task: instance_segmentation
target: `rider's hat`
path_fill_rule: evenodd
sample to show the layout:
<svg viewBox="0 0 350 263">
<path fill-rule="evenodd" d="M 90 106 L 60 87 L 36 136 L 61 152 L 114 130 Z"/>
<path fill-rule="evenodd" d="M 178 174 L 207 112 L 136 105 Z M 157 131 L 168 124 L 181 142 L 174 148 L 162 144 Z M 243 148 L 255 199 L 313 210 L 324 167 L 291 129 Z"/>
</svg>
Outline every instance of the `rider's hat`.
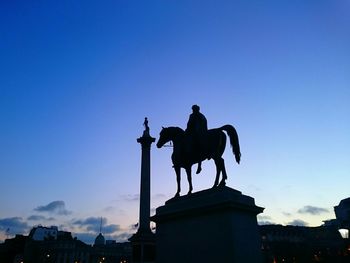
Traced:
<svg viewBox="0 0 350 263">
<path fill-rule="evenodd" d="M 195 105 L 192 106 L 192 110 L 195 111 L 199 111 L 200 109 L 200 107 L 199 106 L 195 104 Z"/>
</svg>

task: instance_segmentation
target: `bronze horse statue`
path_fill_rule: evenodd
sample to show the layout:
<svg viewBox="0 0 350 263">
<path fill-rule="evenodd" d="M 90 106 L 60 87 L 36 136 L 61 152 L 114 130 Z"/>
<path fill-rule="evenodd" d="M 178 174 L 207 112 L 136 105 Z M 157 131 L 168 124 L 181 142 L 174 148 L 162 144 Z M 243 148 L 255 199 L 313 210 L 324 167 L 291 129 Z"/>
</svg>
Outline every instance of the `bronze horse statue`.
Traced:
<svg viewBox="0 0 350 263">
<path fill-rule="evenodd" d="M 180 196 L 181 186 L 180 187 L 181 176 L 180 169 L 185 168 L 189 185 L 189 190 L 188 194 L 191 194 L 193 189 L 192 182 L 191 169 L 192 165 L 200 162 L 206 159 L 213 159 L 216 166 L 216 176 L 213 188 L 219 186 L 224 186 L 226 183 L 227 175 L 224 162 L 222 155 L 226 146 L 226 136 L 223 130 L 228 134 L 233 153 L 238 164 L 239 164 L 241 155 L 238 137 L 236 130 L 232 125 L 224 125 L 223 127 L 208 130 L 206 138 L 207 146 L 207 153 L 199 153 L 189 135 L 182 129 L 178 127 L 172 127 L 162 128 L 159 139 L 157 143 L 157 147 L 160 148 L 168 142 L 173 141 L 173 151 L 172 156 L 173 168 L 175 169 L 177 184 L 177 190 L 175 197 Z M 222 178 L 219 185 L 219 177 L 222 172 Z"/>
</svg>

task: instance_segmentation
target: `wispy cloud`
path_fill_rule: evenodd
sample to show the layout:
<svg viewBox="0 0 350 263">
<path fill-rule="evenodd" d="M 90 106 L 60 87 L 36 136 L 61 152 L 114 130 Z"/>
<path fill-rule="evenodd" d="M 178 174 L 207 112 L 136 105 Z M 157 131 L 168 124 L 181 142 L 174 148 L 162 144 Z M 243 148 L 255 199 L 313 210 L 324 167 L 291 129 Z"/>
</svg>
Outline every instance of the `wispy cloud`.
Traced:
<svg viewBox="0 0 350 263">
<path fill-rule="evenodd" d="M 258 224 L 261 225 L 267 225 L 274 224 L 274 222 L 272 222 L 272 218 L 270 216 L 264 215 L 259 215 L 257 216 Z"/>
<path fill-rule="evenodd" d="M 32 215 L 26 218 L 28 219 L 26 220 L 31 221 L 51 221 L 56 220 L 52 217 L 50 217 L 48 218 L 44 216 L 40 215 Z"/>
<path fill-rule="evenodd" d="M 80 240 L 84 242 L 89 244 L 93 244 L 96 237 L 100 231 L 101 217 L 89 217 L 82 219 L 75 219 L 71 221 L 73 228 L 75 228 L 74 235 Z M 121 229 L 120 225 L 112 224 L 108 224 L 107 218 L 102 218 L 102 227 L 101 231 L 104 236 L 106 240 L 115 240 L 119 242 L 125 242 L 130 236 L 131 238 L 132 233 L 131 229 Z"/>
<path fill-rule="evenodd" d="M 307 205 L 309 206 L 305 206 L 298 210 L 298 213 L 303 214 L 320 215 L 320 214 L 329 212 L 329 210 L 325 208 L 319 207 L 311 206 Z"/>
<path fill-rule="evenodd" d="M 167 198 L 167 195 L 163 194 L 154 194 L 152 197 L 153 200 L 162 200 Z"/>
<path fill-rule="evenodd" d="M 308 224 L 308 223 L 300 219 L 296 219 L 288 223 L 288 225 L 301 226 L 307 226 Z"/>
<path fill-rule="evenodd" d="M 69 211 L 65 208 L 65 204 L 64 201 L 54 201 L 46 205 L 40 206 L 39 206 L 33 210 L 39 212 L 45 212 L 60 215 L 68 215 L 72 213 L 73 212 Z"/>
<path fill-rule="evenodd" d="M 111 213 L 115 211 L 117 209 L 113 206 L 108 206 L 104 208 L 103 211 L 109 213 Z"/>
<path fill-rule="evenodd" d="M 117 235 L 113 236 L 114 239 L 118 241 L 123 242 L 127 241 L 132 235 L 132 233 L 128 232 L 124 232 L 122 233 L 121 233 Z"/>
<path fill-rule="evenodd" d="M 30 227 L 29 226 L 21 217 L 13 217 L 9 218 L 4 218 L 0 219 L 0 231 L 3 232 L 8 232 L 16 234 L 22 234 L 28 232 Z"/>
<path fill-rule="evenodd" d="M 251 185 L 248 185 L 248 189 L 256 192 L 260 192 L 261 190 L 262 189 L 253 184 L 249 184 Z"/>
<path fill-rule="evenodd" d="M 151 208 L 150 211 L 151 216 L 152 215 L 156 214 L 156 208 Z"/>
<path fill-rule="evenodd" d="M 97 217 L 89 217 L 85 219 L 83 219 L 73 220 L 72 224 L 87 231 L 95 233 L 98 233 L 100 229 L 101 222 L 101 218 Z M 111 234 L 120 231 L 120 226 L 115 224 L 107 224 L 107 220 L 106 218 L 102 218 L 102 232 L 105 234 Z"/>
<path fill-rule="evenodd" d="M 118 199 L 116 200 L 119 201 L 134 202 L 138 202 L 140 199 L 140 194 L 126 194 L 124 195 L 120 195 Z M 161 194 L 156 194 L 152 195 L 152 200 L 164 200 L 168 198 L 165 194 L 163 194 L 159 193 Z"/>
<path fill-rule="evenodd" d="M 76 225 L 85 226 L 96 225 L 100 226 L 101 223 L 103 225 L 107 223 L 107 219 L 106 218 L 96 217 L 89 217 L 85 219 L 81 219 L 73 220 L 73 224 Z"/>
<path fill-rule="evenodd" d="M 126 201 L 130 202 L 139 201 L 140 197 L 140 195 L 138 194 L 129 194 L 125 195 L 121 195 L 120 198 L 122 201 Z"/>
<path fill-rule="evenodd" d="M 282 212 L 282 214 L 288 217 L 292 216 L 292 214 L 288 212 Z"/>
<path fill-rule="evenodd" d="M 37 215 L 32 215 L 26 218 L 28 219 L 26 220 L 31 221 L 41 221 L 46 220 L 46 217 L 45 216 Z"/>
<path fill-rule="evenodd" d="M 257 216 L 258 220 L 271 220 L 271 217 L 267 215 L 259 215 Z"/>
<path fill-rule="evenodd" d="M 126 211 L 122 209 L 118 208 L 114 206 L 108 206 L 102 209 L 103 213 L 116 214 L 124 216 L 126 213 Z"/>
</svg>

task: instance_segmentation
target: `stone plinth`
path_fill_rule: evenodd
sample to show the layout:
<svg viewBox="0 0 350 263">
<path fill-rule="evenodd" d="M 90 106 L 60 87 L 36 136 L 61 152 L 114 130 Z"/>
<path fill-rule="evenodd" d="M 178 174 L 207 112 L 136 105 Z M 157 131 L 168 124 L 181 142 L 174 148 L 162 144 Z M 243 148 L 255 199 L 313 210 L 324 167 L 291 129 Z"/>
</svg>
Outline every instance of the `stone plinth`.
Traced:
<svg viewBox="0 0 350 263">
<path fill-rule="evenodd" d="M 132 258 L 134 263 L 154 263 L 155 261 L 155 236 L 150 230 L 146 232 L 143 232 L 139 230 L 139 231 L 130 238 L 129 239 L 132 245 Z"/>
<path fill-rule="evenodd" d="M 156 263 L 177 263 L 181 262 L 190 263 L 211 263 L 215 262 L 232 263 L 261 263 L 261 247 L 260 236 L 257 223 L 256 215 L 262 212 L 263 208 L 256 206 L 253 198 L 248 196 L 242 195 L 239 191 L 226 187 L 221 187 L 202 191 L 190 195 L 168 200 L 165 205 L 157 208 L 156 215 L 151 218 L 157 224 L 156 239 Z"/>
</svg>

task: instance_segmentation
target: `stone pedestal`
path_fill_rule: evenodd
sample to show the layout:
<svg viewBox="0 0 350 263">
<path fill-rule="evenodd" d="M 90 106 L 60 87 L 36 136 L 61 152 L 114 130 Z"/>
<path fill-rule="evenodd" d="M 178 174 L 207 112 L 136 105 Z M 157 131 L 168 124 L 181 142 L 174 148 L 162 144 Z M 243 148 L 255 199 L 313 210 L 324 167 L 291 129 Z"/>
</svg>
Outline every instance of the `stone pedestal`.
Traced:
<svg viewBox="0 0 350 263">
<path fill-rule="evenodd" d="M 239 191 L 226 187 L 223 187 L 201 191 L 187 196 L 171 199 L 156 210 L 156 215 L 151 218 L 157 225 L 156 238 L 156 263 L 177 263 L 181 262 L 190 263 L 211 263 L 215 262 L 232 263 L 261 263 L 261 247 L 260 236 L 257 222 L 256 215 L 262 212 L 263 208 L 256 206 L 253 198 L 248 196 L 242 195 Z"/>
<path fill-rule="evenodd" d="M 143 232 L 139 231 L 137 233 L 132 236 L 129 240 L 131 242 L 132 246 L 132 262 L 135 263 L 154 263 L 155 261 L 155 255 L 156 251 L 155 246 L 155 236 L 151 231 L 147 232 Z"/>
</svg>

